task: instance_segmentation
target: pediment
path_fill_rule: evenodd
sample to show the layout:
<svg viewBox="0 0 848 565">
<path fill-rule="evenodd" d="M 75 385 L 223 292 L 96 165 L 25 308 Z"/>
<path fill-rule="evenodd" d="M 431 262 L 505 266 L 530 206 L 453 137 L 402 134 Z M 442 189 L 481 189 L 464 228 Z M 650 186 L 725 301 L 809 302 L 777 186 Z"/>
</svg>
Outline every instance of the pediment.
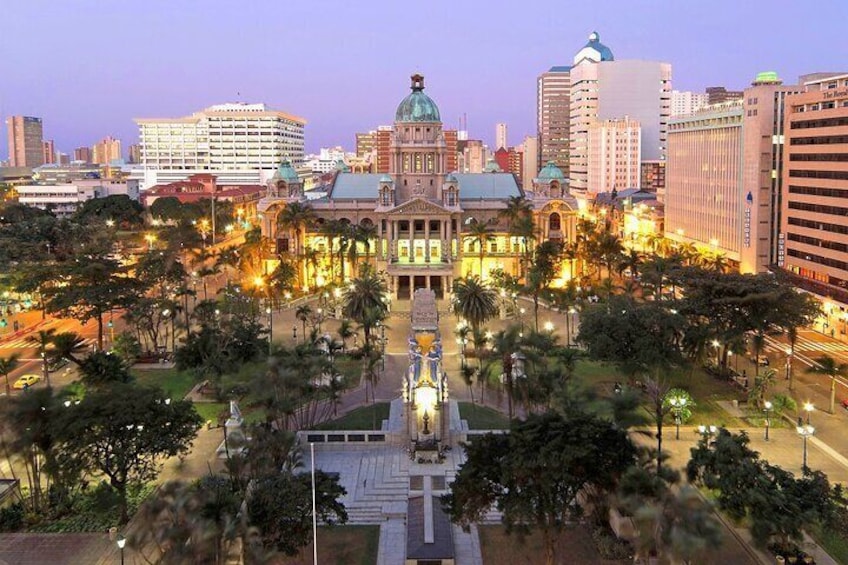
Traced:
<svg viewBox="0 0 848 565">
<path fill-rule="evenodd" d="M 431 201 L 421 198 L 414 198 L 397 206 L 387 212 L 390 215 L 403 215 L 407 214 L 428 215 L 442 215 L 451 213 L 451 211 Z"/>
</svg>

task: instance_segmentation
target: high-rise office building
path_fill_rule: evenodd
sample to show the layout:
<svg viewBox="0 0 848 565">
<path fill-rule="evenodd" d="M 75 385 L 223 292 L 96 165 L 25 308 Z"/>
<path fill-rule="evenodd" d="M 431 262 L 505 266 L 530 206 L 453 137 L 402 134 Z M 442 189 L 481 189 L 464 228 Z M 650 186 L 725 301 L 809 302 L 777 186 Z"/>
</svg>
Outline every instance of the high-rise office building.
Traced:
<svg viewBox="0 0 848 565">
<path fill-rule="evenodd" d="M 372 131 L 361 133 L 355 133 L 355 153 L 358 158 L 365 158 L 376 153 L 377 139 L 377 130 L 370 130 Z"/>
<path fill-rule="evenodd" d="M 640 160 L 641 150 L 640 146 L 641 132 L 640 124 L 634 120 L 625 118 L 599 121 L 590 124 L 588 139 L 589 145 L 588 158 L 588 184 L 598 193 L 640 187 Z"/>
<path fill-rule="evenodd" d="M 835 330 L 834 325 L 839 325 L 839 331 L 844 333 L 848 306 L 848 226 L 845 221 L 848 211 L 845 196 L 848 192 L 848 73 L 805 82 L 803 93 L 787 95 L 785 102 L 786 110 L 784 136 L 783 196 L 780 239 L 777 264 L 793 274 L 800 285 L 822 296 L 836 301 L 839 305 L 825 304 L 828 329 Z"/>
<path fill-rule="evenodd" d="M 108 136 L 99 142 L 95 143 L 92 149 L 92 162 L 96 164 L 107 165 L 113 161 L 121 159 L 122 155 L 121 144 L 120 140 L 115 139 L 110 136 Z"/>
<path fill-rule="evenodd" d="M 742 261 L 743 235 L 743 205 L 745 201 L 742 182 L 743 156 L 743 126 L 744 108 L 740 100 L 715 106 L 709 106 L 693 114 L 672 119 L 669 125 L 665 196 L 665 231 L 668 238 L 681 243 L 692 243 L 706 251 L 724 254 L 729 261 L 737 265 Z M 756 265 L 744 265 L 743 272 L 756 272 Z"/>
<path fill-rule="evenodd" d="M 304 132 L 305 120 L 287 113 L 270 109 L 264 104 L 231 103 L 212 106 L 185 118 L 167 119 L 136 119 L 140 132 L 142 186 L 146 188 L 153 185 L 182 180 L 195 173 L 215 171 L 220 184 L 257 184 L 267 181 L 284 159 L 297 166 L 302 164 L 304 153 Z"/>
<path fill-rule="evenodd" d="M 56 153 L 54 144 L 54 140 L 44 140 L 42 143 L 42 149 L 43 155 L 42 159 L 44 164 L 53 164 L 57 162 L 56 157 Z"/>
<path fill-rule="evenodd" d="M 37 167 L 43 164 L 43 127 L 41 118 L 25 116 L 10 116 L 6 120 L 8 139 L 9 163 L 11 167 Z"/>
<path fill-rule="evenodd" d="M 724 86 L 718 86 L 716 87 L 707 87 L 705 91 L 707 95 L 707 103 L 709 105 L 722 103 L 735 100 L 740 100 L 745 94 L 741 91 L 728 91 Z"/>
<path fill-rule="evenodd" d="M 708 94 L 689 91 L 681 91 L 673 90 L 671 94 L 671 100 L 670 104 L 671 112 L 671 116 L 681 116 L 690 114 L 699 110 L 708 104 Z"/>
<path fill-rule="evenodd" d="M 497 123 L 495 127 L 495 151 L 501 148 L 508 149 L 507 132 L 507 123 Z"/>
<path fill-rule="evenodd" d="M 128 149 L 128 162 L 131 164 L 135 164 L 140 163 L 141 159 L 141 149 L 139 144 L 131 144 Z"/>
<path fill-rule="evenodd" d="M 546 162 L 553 161 L 567 177 L 569 166 L 570 91 L 570 66 L 553 66 L 548 71 L 541 74 L 537 80 L 537 140 L 538 144 L 537 161 L 534 166 L 533 178 Z"/>
<path fill-rule="evenodd" d="M 610 49 L 600 42 L 598 34 L 593 32 L 587 44 L 574 58 L 574 65 L 570 71 L 570 95 L 569 162 L 570 189 L 574 193 L 589 197 L 600 191 L 589 184 L 589 127 L 596 121 L 629 118 L 638 122 L 641 127 L 641 161 L 662 160 L 666 154 L 668 120 L 670 116 L 671 82 L 672 71 L 670 63 L 636 60 L 615 60 Z"/>
<path fill-rule="evenodd" d="M 91 163 L 92 161 L 91 148 L 87 147 L 79 147 L 74 150 L 74 161 L 80 161 L 86 163 Z"/>
<path fill-rule="evenodd" d="M 525 136 L 523 144 L 522 182 L 522 189 L 529 192 L 533 190 L 533 182 L 540 170 L 538 167 L 539 158 L 538 141 L 536 137 L 532 136 Z"/>
</svg>

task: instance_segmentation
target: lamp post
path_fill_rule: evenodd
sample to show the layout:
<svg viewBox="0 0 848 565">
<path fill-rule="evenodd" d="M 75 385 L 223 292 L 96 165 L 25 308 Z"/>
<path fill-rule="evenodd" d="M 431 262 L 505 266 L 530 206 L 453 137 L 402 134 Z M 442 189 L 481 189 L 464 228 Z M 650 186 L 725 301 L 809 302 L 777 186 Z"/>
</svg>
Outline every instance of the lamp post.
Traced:
<svg viewBox="0 0 848 565">
<path fill-rule="evenodd" d="M 269 356 L 272 348 L 273 336 L 273 310 L 271 306 L 266 307 L 266 312 L 268 316 L 269 334 Z"/>
<path fill-rule="evenodd" d="M 680 428 L 682 412 L 687 403 L 687 399 L 682 396 L 678 396 L 668 399 L 673 413 L 676 426 L 676 440 L 679 440 L 680 436 Z"/>
<path fill-rule="evenodd" d="M 293 324 L 292 329 L 293 339 L 296 344 L 297 342 L 297 326 Z"/>
<path fill-rule="evenodd" d="M 815 428 L 808 424 L 803 425 L 798 425 L 796 428 L 797 433 L 803 438 L 803 456 L 802 471 L 806 472 L 807 468 L 807 442 L 808 438 L 813 436 L 815 432 Z"/>
<path fill-rule="evenodd" d="M 716 366 L 720 368 L 720 357 L 719 353 L 720 349 L 720 345 L 719 341 L 714 339 L 712 342 L 712 346 L 716 349 Z"/>
<path fill-rule="evenodd" d="M 698 425 L 698 432 L 704 440 L 708 442 L 709 438 L 713 436 L 717 433 L 717 427 L 713 425 L 705 426 L 707 425 Z"/>
<path fill-rule="evenodd" d="M 148 247 L 148 252 L 152 251 L 153 244 L 156 240 L 156 236 L 152 233 L 148 233 L 144 235 L 144 238 L 147 243 Z"/>
<path fill-rule="evenodd" d="M 803 406 L 803 409 L 806 413 L 806 423 L 808 426 L 811 422 L 811 413 L 815 410 L 814 405 L 810 402 L 805 402 Z"/>
<path fill-rule="evenodd" d="M 764 405 L 765 419 L 766 426 L 765 429 L 765 440 L 768 441 L 769 439 L 770 417 L 770 414 L 773 409 L 773 404 L 769 401 L 765 401 Z"/>
<path fill-rule="evenodd" d="M 124 536 L 120 536 L 117 540 L 117 545 L 120 551 L 120 561 L 121 565 L 124 565 L 124 548 L 126 544 L 126 539 Z"/>
</svg>

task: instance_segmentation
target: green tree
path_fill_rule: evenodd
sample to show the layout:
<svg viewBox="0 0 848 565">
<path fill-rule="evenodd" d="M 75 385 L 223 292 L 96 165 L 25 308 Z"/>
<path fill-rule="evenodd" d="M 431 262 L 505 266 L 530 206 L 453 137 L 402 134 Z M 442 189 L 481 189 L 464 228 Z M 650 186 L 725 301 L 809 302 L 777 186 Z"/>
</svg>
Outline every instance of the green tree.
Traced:
<svg viewBox="0 0 848 565">
<path fill-rule="evenodd" d="M 848 363 L 839 363 L 833 358 L 827 355 L 823 355 L 816 360 L 815 364 L 808 368 L 807 372 L 812 373 L 825 375 L 830 378 L 830 399 L 829 410 L 831 414 L 835 414 L 835 401 L 836 379 L 839 376 L 844 376 L 848 371 Z"/>
<path fill-rule="evenodd" d="M 162 390 L 127 384 L 116 384 L 91 391 L 80 402 L 62 413 L 62 440 L 69 453 L 87 469 L 95 470 L 106 476 L 119 497 L 120 523 L 128 522 L 127 489 L 131 482 L 143 482 L 153 480 L 157 475 L 163 458 L 186 454 L 202 422 L 190 401 L 172 399 L 168 403 Z"/>
<path fill-rule="evenodd" d="M 96 220 L 101 224 L 111 221 L 124 229 L 133 229 L 139 227 L 143 224 L 143 216 L 144 208 L 138 201 L 130 199 L 127 195 L 112 195 L 85 201 L 76 211 L 72 217 L 73 221 L 80 223 L 87 223 Z"/>
<path fill-rule="evenodd" d="M 480 326 L 497 314 L 496 294 L 493 290 L 476 276 L 458 278 L 454 281 L 453 290 L 455 302 L 456 313 L 469 322 L 474 331 L 479 330 Z"/>
<path fill-rule="evenodd" d="M 277 222 L 278 226 L 290 231 L 293 236 L 293 254 L 299 260 L 302 255 L 303 245 L 303 236 L 306 230 L 314 224 L 315 220 L 315 212 L 308 204 L 297 202 L 293 202 L 286 205 L 280 212 L 277 217 Z"/>
<path fill-rule="evenodd" d="M 11 397 L 11 389 L 9 379 L 9 375 L 19 366 L 20 355 L 16 353 L 6 357 L 0 357 L 0 372 L 4 377 L 5 381 L 6 393 L 7 398 Z"/>
<path fill-rule="evenodd" d="M 247 510 L 250 524 L 258 528 L 261 533 L 261 540 L 266 549 L 273 549 L 289 555 L 294 555 L 311 541 L 312 533 L 312 491 L 310 474 L 304 473 L 296 475 L 284 472 L 271 475 L 256 481 L 247 499 Z M 344 506 L 339 500 L 347 492 L 339 483 L 338 477 L 329 475 L 319 470 L 315 470 L 316 513 L 318 522 L 329 525 L 344 524 L 348 517 Z"/>
<path fill-rule="evenodd" d="M 525 288 L 532 297 L 534 304 L 534 313 L 535 331 L 539 332 L 539 302 L 541 297 L 556 276 L 561 263 L 562 249 L 562 244 L 551 239 L 542 243 L 536 248 L 533 261 L 527 272 Z"/>
<path fill-rule="evenodd" d="M 78 366 L 82 365 L 83 360 L 82 356 L 90 350 L 85 344 L 85 339 L 75 332 L 62 332 L 51 336 L 50 341 L 52 346 L 49 351 L 48 355 L 48 359 L 54 362 L 62 359 L 66 359 Z"/>
<path fill-rule="evenodd" d="M 349 288 L 345 291 L 343 312 L 344 316 L 356 322 L 362 326 L 364 334 L 365 346 L 370 347 L 372 343 L 372 332 L 377 323 L 385 319 L 387 312 L 385 297 L 388 291 L 386 286 L 382 279 L 370 268 L 364 268 L 358 277 L 352 280 Z"/>
<path fill-rule="evenodd" d="M 53 344 L 53 340 L 55 333 L 55 328 L 49 328 L 45 330 L 40 330 L 26 338 L 29 342 L 34 344 L 38 347 L 39 355 L 42 361 L 42 375 L 48 388 L 50 388 L 49 369 L 48 365 L 50 350 Z"/>
<path fill-rule="evenodd" d="M 479 276 L 481 280 L 484 278 L 483 263 L 486 251 L 486 244 L 492 237 L 492 233 L 486 224 L 475 220 L 467 225 L 466 234 L 462 240 L 469 241 L 476 245 L 479 251 L 480 269 Z"/>
<path fill-rule="evenodd" d="M 556 548 L 559 536 L 568 522 L 579 516 L 581 508 L 577 501 L 578 494 L 588 489 L 611 492 L 623 472 L 635 462 L 635 449 L 624 431 L 615 428 L 607 420 L 576 412 L 565 417 L 552 413 L 531 416 L 524 422 L 515 421 L 509 434 L 479 436 L 465 446 L 467 458 L 460 468 L 449 494 L 442 498 L 452 520 L 466 528 L 479 520 L 494 505 L 503 513 L 503 521 L 508 532 L 528 533 L 534 530 L 540 531 L 544 540 L 546 564 L 551 565 L 557 562 Z"/>
<path fill-rule="evenodd" d="M 302 304 L 297 307 L 295 315 L 297 319 L 302 322 L 302 331 L 303 339 L 306 340 L 306 323 L 310 318 L 313 312 L 312 308 L 307 304 Z"/>
</svg>

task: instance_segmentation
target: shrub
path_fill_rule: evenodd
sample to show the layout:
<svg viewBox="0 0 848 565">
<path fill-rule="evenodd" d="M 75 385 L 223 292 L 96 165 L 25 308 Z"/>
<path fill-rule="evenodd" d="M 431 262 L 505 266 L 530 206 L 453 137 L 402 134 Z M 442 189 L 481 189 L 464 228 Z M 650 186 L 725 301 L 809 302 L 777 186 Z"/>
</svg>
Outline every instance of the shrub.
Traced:
<svg viewBox="0 0 848 565">
<path fill-rule="evenodd" d="M 592 529 L 592 538 L 596 548 L 602 559 L 609 560 L 620 560 L 632 558 L 633 552 L 630 542 L 617 538 L 609 528 L 599 526 Z"/>
<path fill-rule="evenodd" d="M 24 524 L 24 509 L 22 504 L 19 502 L 10 506 L 0 509 L 0 531 L 5 532 L 14 532 L 20 530 Z"/>
</svg>

